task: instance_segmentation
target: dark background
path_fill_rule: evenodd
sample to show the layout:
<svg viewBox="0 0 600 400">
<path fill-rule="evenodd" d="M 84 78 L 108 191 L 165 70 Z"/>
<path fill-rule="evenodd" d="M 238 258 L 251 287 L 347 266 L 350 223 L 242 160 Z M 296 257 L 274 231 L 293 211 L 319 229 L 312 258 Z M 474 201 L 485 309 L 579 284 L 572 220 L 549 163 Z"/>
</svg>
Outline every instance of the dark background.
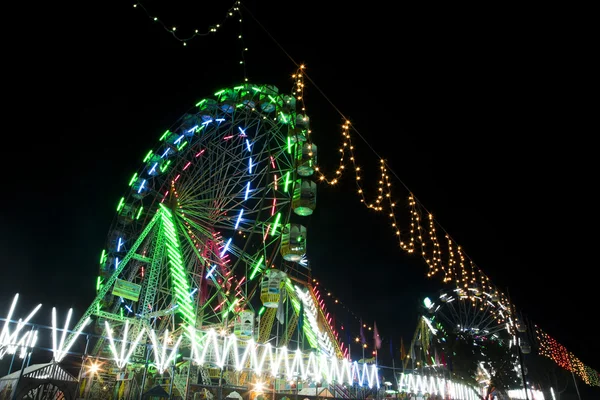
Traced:
<svg viewBox="0 0 600 400">
<path fill-rule="evenodd" d="M 337 110 L 350 119 L 367 143 L 353 135 L 366 176 L 377 179 L 377 160 L 370 145 L 498 287 L 509 292 L 514 303 L 534 322 L 596 370 L 600 370 L 597 325 L 597 154 L 592 104 L 596 92 L 591 85 L 592 48 L 587 45 L 592 29 L 583 10 L 494 6 L 446 6 L 307 1 L 297 3 L 246 1 L 241 26 L 235 17 L 222 21 L 232 2 L 148 1 L 142 4 L 183 37 L 222 22 L 218 33 L 194 38 L 185 46 L 131 2 L 25 3 L 7 13 L 3 36 L 4 160 L 0 223 L 0 306 L 5 309 L 15 292 L 21 293 L 23 307 L 43 302 L 46 316 L 51 305 L 81 313 L 93 298 L 98 259 L 119 198 L 147 150 L 153 147 L 161 133 L 195 102 L 218 89 L 244 81 L 244 67 L 238 63 L 245 46 L 246 72 L 251 81 L 270 83 L 289 91 L 296 63 L 306 63 L 308 76 L 306 99 L 321 165 L 332 172 L 337 162 L 342 119 Z M 369 325 L 376 321 L 382 338 L 410 343 L 422 298 L 442 288 L 437 278 L 427 281 L 425 263 L 400 251 L 386 218 L 364 209 L 355 193 L 352 174 L 339 187 L 319 186 L 318 209 L 310 221 L 309 254 L 316 279 Z M 395 192 L 401 200 L 407 193 L 395 179 Z"/>
</svg>

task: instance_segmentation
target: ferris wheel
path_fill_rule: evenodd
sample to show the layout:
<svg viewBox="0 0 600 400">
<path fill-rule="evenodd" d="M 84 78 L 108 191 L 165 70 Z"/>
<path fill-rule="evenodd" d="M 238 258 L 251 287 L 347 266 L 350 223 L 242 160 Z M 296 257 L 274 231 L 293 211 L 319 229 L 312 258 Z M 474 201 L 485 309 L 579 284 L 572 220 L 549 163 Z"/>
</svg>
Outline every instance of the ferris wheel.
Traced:
<svg viewBox="0 0 600 400">
<path fill-rule="evenodd" d="M 115 331 L 146 327 L 159 333 L 170 332 L 170 341 L 183 337 L 187 327 L 235 334 L 242 338 L 284 345 L 292 340 L 300 311 L 302 291 L 291 284 L 290 277 L 306 272 L 306 219 L 316 207 L 316 185 L 311 179 L 315 166 L 317 147 L 308 139 L 309 117 L 296 112 L 295 96 L 280 94 L 272 85 L 245 84 L 221 90 L 199 102 L 175 124 L 161 135 L 157 146 L 146 153 L 139 169 L 130 179 L 127 192 L 119 201 L 100 260 L 96 297 L 75 329 L 89 316 L 96 317 L 96 334 L 106 333 L 105 321 L 111 321 Z M 107 340 L 100 338 L 90 354 L 99 356 L 108 350 Z M 143 358 L 143 349 L 140 345 L 135 354 Z M 276 316 L 282 324 L 274 324 Z"/>
<path fill-rule="evenodd" d="M 484 290 L 472 284 L 472 287 L 457 288 L 441 291 L 437 299 L 424 298 L 424 306 L 431 319 L 440 328 L 448 332 L 462 333 L 467 334 L 477 340 L 483 340 L 493 338 L 502 341 L 508 334 L 506 321 L 510 312 L 502 302 L 496 293 Z"/>
</svg>

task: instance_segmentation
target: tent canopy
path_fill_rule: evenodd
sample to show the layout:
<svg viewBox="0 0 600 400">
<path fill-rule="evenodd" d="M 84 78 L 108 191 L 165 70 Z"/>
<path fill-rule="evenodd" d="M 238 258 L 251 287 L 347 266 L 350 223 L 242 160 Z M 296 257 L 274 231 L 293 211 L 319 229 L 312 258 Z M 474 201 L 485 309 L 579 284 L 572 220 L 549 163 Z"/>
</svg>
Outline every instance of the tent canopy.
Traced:
<svg viewBox="0 0 600 400">
<path fill-rule="evenodd" d="M 47 388 L 51 387 L 63 393 L 65 399 L 69 400 L 75 398 L 78 381 L 73 375 L 61 367 L 58 363 L 51 362 L 49 363 L 35 364 L 23 369 L 23 374 L 21 377 L 21 369 L 15 372 L 0 378 L 0 391 L 11 397 L 21 398 L 31 391 L 35 392 L 40 390 L 42 386 Z"/>
<path fill-rule="evenodd" d="M 25 368 L 23 371 L 23 378 L 28 378 L 43 379 L 64 381 L 71 382 L 77 382 L 76 378 L 68 372 L 62 368 L 59 364 L 50 362 L 50 363 L 35 364 Z M 14 372 L 1 378 L 0 381 L 11 380 L 17 380 L 21 373 L 20 369 Z"/>
</svg>

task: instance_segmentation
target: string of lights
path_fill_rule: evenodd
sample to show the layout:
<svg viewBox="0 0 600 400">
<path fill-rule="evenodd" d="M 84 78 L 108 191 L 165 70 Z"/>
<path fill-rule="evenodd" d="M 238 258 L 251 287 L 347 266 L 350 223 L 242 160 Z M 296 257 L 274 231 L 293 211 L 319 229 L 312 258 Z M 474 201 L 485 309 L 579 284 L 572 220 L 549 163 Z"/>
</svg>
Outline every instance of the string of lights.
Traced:
<svg viewBox="0 0 600 400">
<path fill-rule="evenodd" d="M 377 212 L 386 213 L 390 219 L 390 223 L 397 237 L 401 248 L 411 254 L 420 250 L 421 255 L 429 267 L 427 277 L 432 277 L 441 272 L 443 276 L 443 282 L 455 282 L 456 286 L 466 288 L 470 286 L 477 285 L 498 295 L 501 302 L 508 304 L 508 298 L 493 286 L 489 278 L 464 252 L 460 246 L 450 236 L 409 190 L 408 199 L 410 211 L 410 226 L 407 237 L 400 229 L 396 209 L 398 204 L 392 193 L 392 182 L 388 172 L 388 167 L 386 161 L 378 155 L 379 161 L 380 176 L 377 182 L 377 193 L 372 196 L 373 200 L 369 201 L 365 195 L 362 176 L 362 168 L 357 162 L 350 133 L 351 122 L 345 119 L 342 128 L 342 144 L 338 150 L 340 154 L 339 164 L 332 176 L 327 178 L 319 164 L 315 168 L 319 182 L 336 185 L 346 170 L 346 164 L 349 159 L 354 170 L 356 186 L 360 201 L 368 208 Z M 306 113 L 306 106 L 304 102 L 304 88 L 305 66 L 301 65 L 296 73 L 291 77 L 295 80 L 292 92 L 300 103 L 302 112 Z M 447 245 L 447 249 L 442 249 L 437 234 L 438 229 L 444 232 Z M 423 227 L 422 214 L 427 214 L 428 228 Z M 458 259 L 460 271 L 454 270 Z M 308 129 L 309 140 L 312 132 Z M 470 296 L 474 301 L 475 295 Z"/>
<path fill-rule="evenodd" d="M 154 13 L 150 12 L 146 6 L 140 1 L 134 1 L 133 8 L 143 11 L 149 20 L 162 26 L 164 30 L 171 34 L 178 41 L 182 42 L 183 46 L 187 46 L 187 42 L 197 37 L 210 35 L 216 33 L 225 24 L 226 20 L 230 19 L 238 15 L 240 23 L 242 20 L 240 9 L 241 0 L 235 0 L 232 5 L 227 11 L 225 16 L 221 18 L 218 22 L 208 26 L 207 28 L 188 30 L 190 32 L 182 33 L 180 28 L 179 31 L 177 26 L 170 25 Z"/>
<path fill-rule="evenodd" d="M 360 202 L 373 211 L 387 214 L 401 249 L 411 254 L 420 252 L 428 267 L 427 276 L 430 278 L 440 274 L 443 283 L 452 284 L 458 289 L 463 289 L 475 307 L 480 291 L 487 291 L 511 314 L 514 308 L 507 296 L 494 285 L 486 274 L 467 255 L 459 244 L 454 241 L 448 233 L 397 176 L 393 174 L 408 192 L 409 226 L 404 232 L 400 229 L 396 209 L 398 203 L 392 194 L 392 184 L 386 161 L 377 154 L 374 150 L 351 124 L 349 120 L 342 115 L 344 120 L 341 129 L 342 143 L 338 150 L 340 154 L 339 164 L 333 173 L 327 176 L 318 164 L 315 168 L 319 182 L 334 185 L 338 184 L 346 169 L 346 165 L 349 161 L 354 170 L 355 180 Z M 585 365 L 572 353 L 544 333 L 536 335 L 539 345 L 539 353 L 551 358 L 558 365 L 579 375 L 586 384 L 594 386 L 599 384 L 598 373 L 590 367 Z M 369 201 L 365 193 L 361 166 L 357 162 L 350 131 L 355 132 L 377 156 L 380 173 L 376 183 L 376 192 Z M 302 112 L 306 114 L 306 106 L 304 100 L 305 77 L 309 79 L 304 65 L 300 65 L 296 73 L 292 76 L 294 83 L 292 92 L 302 107 Z M 438 230 L 444 233 L 444 241 L 438 239 Z M 505 319 L 495 314 L 498 323 L 504 323 Z M 309 143 L 311 130 L 307 131 Z M 447 245 L 442 249 L 441 241 Z"/>
<path fill-rule="evenodd" d="M 555 339 L 536 326 L 536 334 L 539 347 L 539 354 L 549 358 L 562 368 L 577 375 L 587 384 L 591 386 L 600 386 L 600 374 L 592 368 L 586 365 L 577 358 L 573 353 L 569 351 Z"/>
</svg>

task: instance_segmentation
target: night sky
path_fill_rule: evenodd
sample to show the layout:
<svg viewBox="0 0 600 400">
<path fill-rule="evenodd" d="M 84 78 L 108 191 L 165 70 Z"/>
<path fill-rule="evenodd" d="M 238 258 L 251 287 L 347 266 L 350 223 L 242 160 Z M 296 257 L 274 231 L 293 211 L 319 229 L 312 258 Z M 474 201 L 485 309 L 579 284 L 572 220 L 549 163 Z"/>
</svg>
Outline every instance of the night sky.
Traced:
<svg viewBox="0 0 600 400">
<path fill-rule="evenodd" d="M 587 79 L 589 57 L 582 40 L 589 35 L 588 26 L 554 10 L 466 9 L 377 5 L 336 1 L 306 1 L 293 4 L 273 1 L 247 1 L 245 6 L 268 33 L 244 10 L 243 43 L 237 18 L 226 20 L 217 34 L 193 38 L 186 47 L 128 1 L 21 6 L 5 23 L 8 29 L 3 38 L 4 155 L 2 207 L 0 213 L 0 308 L 4 311 L 15 292 L 21 293 L 23 305 L 43 302 L 48 315 L 50 306 L 82 312 L 93 297 L 99 257 L 118 201 L 147 150 L 154 147 L 160 134 L 200 98 L 243 81 L 244 71 L 238 60 L 245 46 L 246 72 L 251 82 L 271 83 L 289 92 L 296 67 L 290 59 L 306 64 L 308 77 L 306 99 L 320 163 L 331 171 L 336 165 L 342 118 L 336 109 L 349 118 L 368 144 L 353 135 L 367 178 L 377 179 L 377 158 L 369 147 L 386 160 L 399 179 L 394 181 L 397 197 L 405 201 L 408 187 L 501 290 L 508 290 L 514 303 L 530 318 L 594 369 L 600 370 L 597 324 L 597 157 Z M 382 337 L 411 341 L 421 300 L 442 288 L 438 278 L 427 281 L 424 261 L 401 252 L 386 218 L 368 211 L 358 200 L 350 173 L 339 187 L 319 186 L 318 209 L 309 223 L 308 252 L 315 277 L 366 322 L 376 321 Z M 232 1 L 207 2 L 170 1 L 168 9 L 157 1 L 144 2 L 147 8 L 184 36 L 222 21 Z"/>
</svg>

